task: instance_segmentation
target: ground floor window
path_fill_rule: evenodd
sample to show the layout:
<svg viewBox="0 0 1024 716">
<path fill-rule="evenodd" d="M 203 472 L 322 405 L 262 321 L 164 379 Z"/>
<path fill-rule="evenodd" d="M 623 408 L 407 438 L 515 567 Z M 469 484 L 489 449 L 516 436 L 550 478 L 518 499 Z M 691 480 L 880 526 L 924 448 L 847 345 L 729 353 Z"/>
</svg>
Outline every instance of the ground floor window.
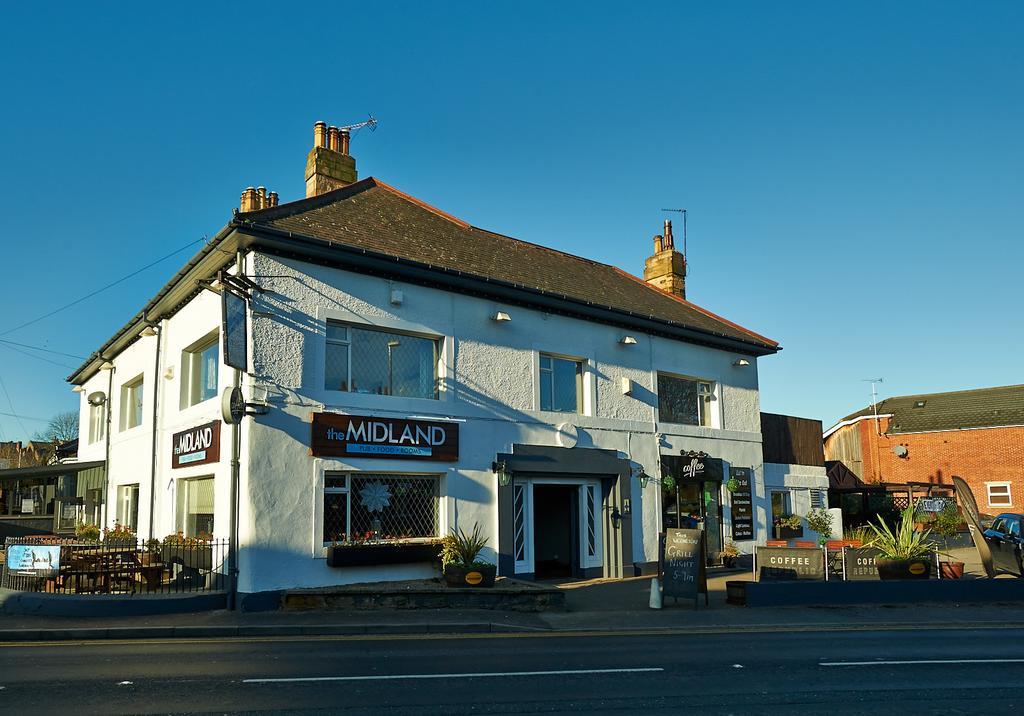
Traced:
<svg viewBox="0 0 1024 716">
<path fill-rule="evenodd" d="M 214 529 L 214 478 L 210 477 L 179 480 L 177 486 L 177 510 L 176 529 L 187 537 L 212 537 Z"/>
<path fill-rule="evenodd" d="M 326 473 L 324 482 L 323 539 L 325 543 L 434 538 L 440 537 L 440 477 L 435 475 L 379 474 L 371 473 Z"/>
<path fill-rule="evenodd" d="M 117 524 L 128 528 L 137 533 L 138 523 L 139 484 L 119 485 L 117 491 L 117 497 L 116 518 Z"/>
<path fill-rule="evenodd" d="M 787 490 L 771 491 L 770 495 L 771 499 L 772 522 L 774 537 L 778 538 L 803 537 L 803 532 L 801 519 L 794 512 L 792 496 L 792 492 Z"/>
<path fill-rule="evenodd" d="M 991 507 L 1010 507 L 1012 503 L 1011 488 L 1008 482 L 986 483 L 988 505 Z"/>
</svg>

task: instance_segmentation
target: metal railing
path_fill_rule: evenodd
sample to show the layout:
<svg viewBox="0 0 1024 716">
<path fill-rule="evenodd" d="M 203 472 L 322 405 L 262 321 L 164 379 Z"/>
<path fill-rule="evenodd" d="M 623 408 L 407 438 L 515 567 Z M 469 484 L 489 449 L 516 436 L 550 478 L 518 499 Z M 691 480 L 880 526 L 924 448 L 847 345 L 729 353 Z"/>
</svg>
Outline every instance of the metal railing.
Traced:
<svg viewBox="0 0 1024 716">
<path fill-rule="evenodd" d="M 109 594 L 132 595 L 168 594 L 225 591 L 228 586 L 228 540 L 167 539 L 163 541 L 124 539 L 114 541 L 92 542 L 71 538 L 47 537 L 8 537 L 4 546 L 3 565 L 0 587 L 20 591 L 61 594 Z"/>
</svg>

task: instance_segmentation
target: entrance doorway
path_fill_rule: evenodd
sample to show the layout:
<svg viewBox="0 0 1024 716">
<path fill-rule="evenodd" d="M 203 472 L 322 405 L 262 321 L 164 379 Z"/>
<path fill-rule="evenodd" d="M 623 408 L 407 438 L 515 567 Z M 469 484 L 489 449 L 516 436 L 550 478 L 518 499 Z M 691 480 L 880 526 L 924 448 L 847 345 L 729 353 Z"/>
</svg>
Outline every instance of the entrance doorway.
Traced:
<svg viewBox="0 0 1024 716">
<path fill-rule="evenodd" d="M 663 488 L 662 500 L 663 510 L 663 526 L 667 528 L 700 528 L 704 530 L 709 563 L 717 563 L 723 546 L 721 520 L 720 481 L 703 481 L 699 482 L 676 483 L 672 488 Z"/>
<path fill-rule="evenodd" d="M 572 578 L 579 574 L 579 546 L 578 542 L 579 528 L 579 487 L 575 485 L 547 484 L 534 484 L 533 489 L 534 518 L 533 523 L 534 568 L 535 580 Z"/>
</svg>

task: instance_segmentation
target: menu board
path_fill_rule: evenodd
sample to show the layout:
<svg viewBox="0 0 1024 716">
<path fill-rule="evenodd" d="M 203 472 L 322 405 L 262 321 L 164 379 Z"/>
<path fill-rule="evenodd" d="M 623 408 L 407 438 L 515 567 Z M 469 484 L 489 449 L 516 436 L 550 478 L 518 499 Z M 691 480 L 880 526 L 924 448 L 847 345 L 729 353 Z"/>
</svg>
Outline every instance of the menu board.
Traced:
<svg viewBox="0 0 1024 716">
<path fill-rule="evenodd" d="M 663 595 L 667 596 L 697 600 L 699 593 L 707 594 L 706 574 L 704 560 L 703 529 L 690 529 L 670 528 L 666 530 L 662 562 L 662 575 Z"/>
<path fill-rule="evenodd" d="M 736 481 L 738 487 L 730 493 L 732 535 L 733 541 L 751 540 L 755 539 L 754 517 L 752 495 L 752 477 L 750 468 L 732 467 L 730 471 L 730 479 Z"/>
</svg>

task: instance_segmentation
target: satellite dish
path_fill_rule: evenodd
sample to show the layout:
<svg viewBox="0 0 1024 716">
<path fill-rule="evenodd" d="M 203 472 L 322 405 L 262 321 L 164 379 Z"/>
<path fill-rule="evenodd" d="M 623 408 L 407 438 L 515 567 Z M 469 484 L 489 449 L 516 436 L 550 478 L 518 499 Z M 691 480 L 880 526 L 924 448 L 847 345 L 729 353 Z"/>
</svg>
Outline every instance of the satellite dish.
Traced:
<svg viewBox="0 0 1024 716">
<path fill-rule="evenodd" d="M 904 457 L 908 455 L 908 450 L 905 446 L 901 445 L 897 445 L 892 448 L 892 452 L 898 457 Z"/>
<path fill-rule="evenodd" d="M 106 395 L 101 391 L 96 391 L 89 394 L 87 398 L 87 402 L 93 406 L 102 406 L 106 401 Z"/>
</svg>

